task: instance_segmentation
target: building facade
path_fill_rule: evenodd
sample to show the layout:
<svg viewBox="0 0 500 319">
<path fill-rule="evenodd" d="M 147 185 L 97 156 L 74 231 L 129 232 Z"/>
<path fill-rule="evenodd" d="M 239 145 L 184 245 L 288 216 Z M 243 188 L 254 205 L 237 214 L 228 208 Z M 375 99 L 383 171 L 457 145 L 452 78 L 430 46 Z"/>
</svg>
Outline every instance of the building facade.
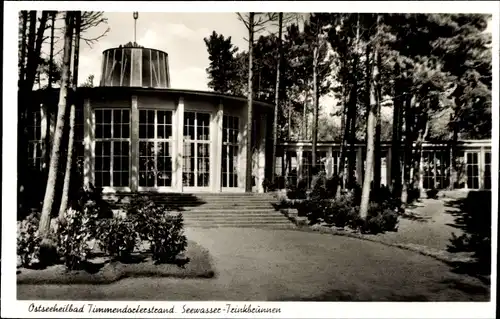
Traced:
<svg viewBox="0 0 500 319">
<path fill-rule="evenodd" d="M 467 189 L 491 189 L 491 165 L 492 161 L 491 146 L 491 140 L 461 140 L 457 145 L 456 167 L 458 178 L 456 188 Z M 276 174 L 282 177 L 290 183 L 295 183 L 299 179 L 306 179 L 309 185 L 311 179 L 312 149 L 311 142 L 287 142 L 279 144 L 276 166 Z M 428 189 L 445 189 L 449 187 L 450 179 L 450 173 L 451 143 L 423 143 L 423 188 Z M 330 177 L 339 173 L 340 153 L 340 144 L 336 142 L 319 142 L 317 146 L 318 167 Z M 390 185 L 393 180 L 399 177 L 402 181 L 403 176 L 391 176 L 391 163 L 396 160 L 392 155 L 393 149 L 390 143 L 381 143 L 381 185 Z M 354 177 L 358 183 L 362 184 L 366 162 L 366 144 L 355 144 L 356 154 Z M 399 165 L 403 169 L 402 157 Z M 399 154 L 404 154 L 402 146 Z"/>
<path fill-rule="evenodd" d="M 76 101 L 75 150 L 77 161 L 82 167 L 84 184 L 102 187 L 104 192 L 245 192 L 247 151 L 252 152 L 252 175 L 254 191 L 262 191 L 262 185 L 266 175 L 270 134 L 273 106 L 256 100 L 253 106 L 252 144 L 247 146 L 248 105 L 246 98 L 201 91 L 171 89 L 167 54 L 159 50 L 135 47 L 121 47 L 104 51 L 100 86 L 95 88 L 79 88 L 75 97 Z M 31 165 L 43 169 L 51 136 L 54 130 L 58 91 L 42 92 L 33 110 L 32 123 L 28 129 L 29 141 L 28 155 Z"/>
<path fill-rule="evenodd" d="M 103 51 L 100 87 L 93 88 L 79 88 L 76 94 L 75 157 L 85 184 L 102 187 L 105 192 L 245 192 L 247 151 L 252 152 L 252 175 L 253 191 L 262 192 L 264 179 L 270 178 L 272 159 L 272 127 L 273 105 L 254 100 L 251 145 L 247 145 L 248 109 L 247 98 L 200 91 L 170 89 L 168 54 L 158 50 L 139 47 L 121 47 Z M 36 94 L 27 131 L 28 139 L 28 162 L 41 171 L 46 167 L 57 113 L 58 90 L 41 90 Z M 491 189 L 491 141 L 460 141 L 458 147 L 459 188 Z M 277 146 L 276 174 L 292 183 L 302 178 L 311 181 L 311 142 L 283 142 Z M 448 144 L 425 143 L 423 147 L 424 188 L 448 188 L 450 148 Z M 329 177 L 339 172 L 340 144 L 332 142 L 319 142 L 317 146 L 318 165 Z M 393 179 L 402 177 L 391 176 L 391 144 L 382 143 L 382 184 L 389 185 Z M 361 184 L 364 170 L 365 145 L 356 144 L 356 180 Z"/>
</svg>

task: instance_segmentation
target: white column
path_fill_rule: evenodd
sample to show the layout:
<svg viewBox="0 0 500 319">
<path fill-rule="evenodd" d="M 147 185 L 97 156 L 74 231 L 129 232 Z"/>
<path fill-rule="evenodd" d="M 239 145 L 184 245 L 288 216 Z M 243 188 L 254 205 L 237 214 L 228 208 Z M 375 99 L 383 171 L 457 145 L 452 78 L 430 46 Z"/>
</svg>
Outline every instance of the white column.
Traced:
<svg viewBox="0 0 500 319">
<path fill-rule="evenodd" d="M 328 147 L 327 153 L 327 157 L 325 163 L 325 167 L 326 175 L 329 179 L 330 178 L 333 176 L 333 162 L 334 164 L 333 157 L 333 152 L 332 147 Z"/>
<path fill-rule="evenodd" d="M 485 167 L 485 151 L 484 146 L 481 146 L 480 150 L 479 159 L 479 189 L 484 189 Z"/>
<path fill-rule="evenodd" d="M 183 189 L 182 182 L 182 178 L 183 152 L 184 148 L 183 143 L 184 143 L 183 139 L 184 139 L 183 133 L 184 117 L 184 97 L 179 97 L 178 103 L 176 111 L 176 115 L 177 125 L 175 129 L 176 131 L 176 142 L 177 146 L 176 153 L 174 153 L 174 157 L 176 181 L 175 190 L 181 193 Z"/>
<path fill-rule="evenodd" d="M 84 187 L 89 187 L 91 183 L 94 183 L 94 149 L 95 145 L 94 126 L 94 114 L 92 111 L 91 106 L 90 99 L 85 99 L 84 102 Z"/>
<path fill-rule="evenodd" d="M 177 174 L 177 159 L 176 155 L 178 151 L 178 135 L 177 131 L 180 126 L 178 122 L 178 112 L 176 108 L 172 111 L 172 132 L 171 153 L 172 167 L 171 186 L 172 190 L 176 190 L 177 185 L 178 181 Z"/>
<path fill-rule="evenodd" d="M 213 191 L 220 192 L 222 184 L 221 183 L 221 174 L 222 154 L 223 132 L 223 104 L 222 99 L 219 103 L 217 112 L 215 120 L 215 131 L 212 135 L 214 136 L 213 140 L 215 144 L 213 148 L 215 152 L 214 157 L 215 160 L 213 164 L 211 169 L 214 183 L 213 184 Z"/>
<path fill-rule="evenodd" d="M 134 95 L 131 99 L 131 150 L 130 154 L 131 154 L 130 160 L 131 164 L 130 179 L 130 187 L 132 192 L 138 192 L 139 168 L 139 118 L 138 101 L 138 97 Z"/>
</svg>

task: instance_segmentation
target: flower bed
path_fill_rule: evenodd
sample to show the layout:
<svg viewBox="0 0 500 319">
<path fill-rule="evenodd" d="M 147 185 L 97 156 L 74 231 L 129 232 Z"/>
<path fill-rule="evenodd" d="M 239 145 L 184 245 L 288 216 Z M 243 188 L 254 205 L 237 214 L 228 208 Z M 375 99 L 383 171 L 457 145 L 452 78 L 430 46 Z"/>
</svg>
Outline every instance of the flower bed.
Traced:
<svg viewBox="0 0 500 319">
<path fill-rule="evenodd" d="M 47 267 L 42 269 L 18 268 L 17 281 L 18 284 L 108 284 L 129 277 L 165 277 L 188 278 L 212 278 L 215 274 L 211 258 L 208 251 L 193 241 L 188 241 L 186 252 L 173 263 L 156 263 L 147 249 L 143 249 L 138 252 L 131 255 L 128 259 L 116 260 L 97 251 L 86 262 L 79 270 L 68 271 L 64 265 L 60 264 Z"/>
<path fill-rule="evenodd" d="M 209 277 L 213 276 L 208 255 L 200 246 L 193 242 L 189 244 L 183 230 L 184 226 L 182 214 L 169 212 L 164 206 L 158 205 L 144 197 L 133 201 L 126 208 L 126 214 L 112 217 L 103 216 L 103 209 L 95 190 L 90 190 L 91 194 L 84 192 L 77 203 L 68 209 L 63 219 L 58 221 L 52 229 L 49 237 L 42 241 L 38 233 L 39 214 L 33 213 L 24 220 L 18 223 L 18 236 L 17 247 L 19 268 L 18 277 L 19 282 L 51 282 L 70 283 L 83 282 L 96 283 L 111 282 L 127 276 L 156 276 Z"/>
</svg>

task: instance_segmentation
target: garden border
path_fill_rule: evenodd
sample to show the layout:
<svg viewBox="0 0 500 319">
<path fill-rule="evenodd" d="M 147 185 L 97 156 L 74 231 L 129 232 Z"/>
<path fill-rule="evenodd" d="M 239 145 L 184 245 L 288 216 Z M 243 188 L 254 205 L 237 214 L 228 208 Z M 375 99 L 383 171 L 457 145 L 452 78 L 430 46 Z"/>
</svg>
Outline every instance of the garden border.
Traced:
<svg viewBox="0 0 500 319">
<path fill-rule="evenodd" d="M 190 260 L 186 268 L 173 264 L 162 264 L 155 266 L 149 260 L 143 269 L 139 269 L 141 264 L 125 264 L 117 262 L 113 262 L 105 263 L 101 270 L 94 274 L 82 271 L 76 271 L 68 274 L 68 276 L 59 276 L 64 265 L 57 265 L 58 268 L 52 271 L 48 270 L 31 270 L 22 269 L 26 272 L 16 273 L 17 285 L 31 285 L 54 284 L 62 285 L 81 284 L 98 285 L 107 284 L 111 284 L 126 278 L 163 278 L 167 277 L 172 278 L 209 279 L 216 276 L 213 259 L 208 249 L 193 241 L 189 240 L 188 245 L 191 249 L 188 248 L 185 253 Z M 207 270 L 205 266 L 208 266 Z"/>
<path fill-rule="evenodd" d="M 473 261 L 473 259 L 469 253 L 458 254 L 453 254 L 443 250 L 434 249 L 427 246 L 415 244 L 390 243 L 376 237 L 377 235 L 362 234 L 357 232 L 346 230 L 341 230 L 326 226 L 317 224 L 308 226 L 306 218 L 298 217 L 287 209 L 281 208 L 280 212 L 296 225 L 300 231 L 311 231 L 329 234 L 339 236 L 349 237 L 379 243 L 388 246 L 407 250 L 419 253 L 426 256 L 432 257 L 438 260 L 449 264 L 460 263 L 468 263 Z"/>
</svg>

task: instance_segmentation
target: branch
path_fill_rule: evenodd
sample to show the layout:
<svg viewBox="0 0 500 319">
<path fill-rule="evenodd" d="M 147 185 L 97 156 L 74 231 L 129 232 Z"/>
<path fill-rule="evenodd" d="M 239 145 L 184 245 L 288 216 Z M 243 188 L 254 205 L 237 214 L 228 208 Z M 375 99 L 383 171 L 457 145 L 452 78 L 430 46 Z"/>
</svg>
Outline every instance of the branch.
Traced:
<svg viewBox="0 0 500 319">
<path fill-rule="evenodd" d="M 102 34 L 94 38 L 89 38 L 81 37 L 81 40 L 85 41 L 86 44 L 91 48 L 92 48 L 92 45 L 97 42 L 102 38 L 105 37 L 110 30 L 109 26 Z"/>
<path fill-rule="evenodd" d="M 244 23 L 245 27 L 249 30 L 250 28 L 249 24 L 245 19 L 242 14 L 238 13 L 236 13 L 238 17 L 238 19 Z"/>
</svg>

